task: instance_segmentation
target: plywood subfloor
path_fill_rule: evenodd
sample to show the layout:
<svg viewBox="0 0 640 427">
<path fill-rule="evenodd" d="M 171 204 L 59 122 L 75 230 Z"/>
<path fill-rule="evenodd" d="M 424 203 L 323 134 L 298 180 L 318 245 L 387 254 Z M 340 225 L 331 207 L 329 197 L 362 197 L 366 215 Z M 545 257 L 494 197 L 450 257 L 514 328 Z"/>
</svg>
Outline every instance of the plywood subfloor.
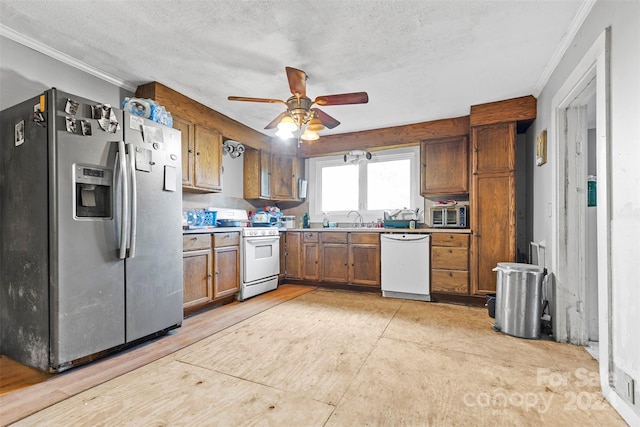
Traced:
<svg viewBox="0 0 640 427">
<path fill-rule="evenodd" d="M 17 422 L 15 426 L 52 425 L 293 425 L 316 426 L 393 425 L 541 425 L 612 426 L 626 425 L 600 394 L 597 363 L 583 348 L 546 341 L 523 340 L 494 332 L 485 309 L 383 298 L 377 295 L 322 289 L 315 289 L 267 309 L 164 357 L 77 394 Z"/>
<path fill-rule="evenodd" d="M 5 357 L 0 357 L 0 383 L 6 392 L 0 394 L 0 425 L 8 424 L 81 392 L 159 359 L 281 303 L 313 290 L 313 287 L 285 285 L 272 292 L 258 296 L 242 303 L 237 302 L 195 315 L 184 320 L 182 327 L 169 333 L 169 335 L 150 341 L 105 359 L 52 376 L 21 365 Z"/>
</svg>

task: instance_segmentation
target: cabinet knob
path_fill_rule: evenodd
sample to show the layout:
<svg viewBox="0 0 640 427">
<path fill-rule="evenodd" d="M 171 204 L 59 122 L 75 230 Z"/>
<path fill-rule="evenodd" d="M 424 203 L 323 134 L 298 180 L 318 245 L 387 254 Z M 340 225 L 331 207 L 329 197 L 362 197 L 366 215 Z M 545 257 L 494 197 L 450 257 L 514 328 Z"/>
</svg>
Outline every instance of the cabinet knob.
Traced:
<svg viewBox="0 0 640 427">
<path fill-rule="evenodd" d="M 189 149 L 188 148 L 188 153 L 193 153 L 193 150 Z"/>
<path fill-rule="evenodd" d="M 200 153 L 201 152 L 196 152 L 196 156 L 197 154 L 199 157 Z"/>
<path fill-rule="evenodd" d="M 452 253 L 452 249 L 449 249 L 448 252 L 451 253 Z"/>
<path fill-rule="evenodd" d="M 448 276 L 451 277 L 452 277 L 452 273 L 450 272 L 448 272 Z"/>
</svg>

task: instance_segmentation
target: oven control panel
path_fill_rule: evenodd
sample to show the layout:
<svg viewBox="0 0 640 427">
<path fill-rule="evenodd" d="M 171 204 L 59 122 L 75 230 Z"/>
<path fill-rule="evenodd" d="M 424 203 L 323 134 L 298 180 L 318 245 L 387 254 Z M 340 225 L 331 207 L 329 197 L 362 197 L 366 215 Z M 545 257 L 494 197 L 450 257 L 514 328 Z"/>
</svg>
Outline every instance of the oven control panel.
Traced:
<svg viewBox="0 0 640 427">
<path fill-rule="evenodd" d="M 276 228 L 247 227 L 242 229 L 242 235 L 246 237 L 274 236 L 278 236 L 280 231 Z"/>
</svg>

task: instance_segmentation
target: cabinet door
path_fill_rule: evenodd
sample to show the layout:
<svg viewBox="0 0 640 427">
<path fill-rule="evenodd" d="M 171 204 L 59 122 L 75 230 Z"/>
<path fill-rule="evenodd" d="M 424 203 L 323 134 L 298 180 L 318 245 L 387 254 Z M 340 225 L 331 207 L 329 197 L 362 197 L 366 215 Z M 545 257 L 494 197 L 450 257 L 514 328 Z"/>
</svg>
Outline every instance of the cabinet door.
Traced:
<svg viewBox="0 0 640 427">
<path fill-rule="evenodd" d="M 222 191 L 222 138 L 220 133 L 214 130 L 199 125 L 195 125 L 195 160 L 194 171 L 195 169 L 194 183 L 195 187 L 215 191 Z"/>
<path fill-rule="evenodd" d="M 468 194 L 468 141 L 466 136 L 421 141 L 421 195 L 426 196 L 437 195 Z"/>
<path fill-rule="evenodd" d="M 303 243 L 303 278 L 307 280 L 320 280 L 320 243 Z"/>
<path fill-rule="evenodd" d="M 274 200 L 295 200 L 297 195 L 296 196 L 297 185 L 295 173 L 296 161 L 295 157 L 285 156 L 271 155 L 271 198 Z"/>
<path fill-rule="evenodd" d="M 496 273 L 491 270 L 496 267 L 498 262 L 515 262 L 516 250 L 515 205 L 515 172 L 508 172 L 503 174 L 479 175 L 474 177 L 472 200 L 472 227 L 473 231 L 472 240 L 472 293 L 477 294 L 483 294 L 495 292 L 496 280 Z"/>
<path fill-rule="evenodd" d="M 193 186 L 194 164 L 194 157 L 195 153 L 194 142 L 194 133 L 193 124 L 189 122 L 176 117 L 174 120 L 174 128 L 181 131 L 182 151 L 182 186 Z"/>
<path fill-rule="evenodd" d="M 270 199 L 271 171 L 271 154 L 262 150 L 261 149 L 259 159 L 260 186 L 260 197 L 266 199 Z"/>
<path fill-rule="evenodd" d="M 239 246 L 226 246 L 224 247 L 218 247 L 214 249 L 214 275 L 213 298 L 217 298 L 232 295 L 238 291 L 240 286 L 239 279 Z"/>
<path fill-rule="evenodd" d="M 302 279 L 302 270 L 301 257 L 302 253 L 301 232 L 286 232 L 286 263 L 285 265 L 286 277 L 292 279 Z"/>
<path fill-rule="evenodd" d="M 188 308 L 206 303 L 212 298 L 211 281 L 211 250 L 202 250 L 183 252 L 183 307 Z"/>
<path fill-rule="evenodd" d="M 516 128 L 514 122 L 474 127 L 472 127 L 473 163 L 473 174 L 481 174 L 506 172 L 515 170 L 515 148 Z"/>
<path fill-rule="evenodd" d="M 321 279 L 325 281 L 345 283 L 349 281 L 349 269 L 348 248 L 348 244 L 330 243 L 322 243 L 321 273 Z"/>
<path fill-rule="evenodd" d="M 375 286 L 380 286 L 380 246 L 373 244 L 357 244 L 351 243 L 349 246 L 349 280 L 351 283 Z"/>
<path fill-rule="evenodd" d="M 280 232 L 280 239 L 279 254 L 280 258 L 279 275 L 279 279 L 282 279 L 284 277 L 286 270 L 286 249 L 287 243 L 286 238 L 287 232 Z"/>
</svg>

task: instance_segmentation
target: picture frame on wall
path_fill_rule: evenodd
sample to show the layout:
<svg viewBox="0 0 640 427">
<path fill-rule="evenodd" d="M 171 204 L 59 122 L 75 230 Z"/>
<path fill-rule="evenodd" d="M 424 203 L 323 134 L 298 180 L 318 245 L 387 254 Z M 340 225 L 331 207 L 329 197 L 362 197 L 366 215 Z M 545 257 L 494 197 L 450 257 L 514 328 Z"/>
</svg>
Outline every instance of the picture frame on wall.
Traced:
<svg viewBox="0 0 640 427">
<path fill-rule="evenodd" d="M 547 162 L 547 130 L 545 129 L 537 136 L 536 147 L 536 165 L 541 166 Z"/>
</svg>

